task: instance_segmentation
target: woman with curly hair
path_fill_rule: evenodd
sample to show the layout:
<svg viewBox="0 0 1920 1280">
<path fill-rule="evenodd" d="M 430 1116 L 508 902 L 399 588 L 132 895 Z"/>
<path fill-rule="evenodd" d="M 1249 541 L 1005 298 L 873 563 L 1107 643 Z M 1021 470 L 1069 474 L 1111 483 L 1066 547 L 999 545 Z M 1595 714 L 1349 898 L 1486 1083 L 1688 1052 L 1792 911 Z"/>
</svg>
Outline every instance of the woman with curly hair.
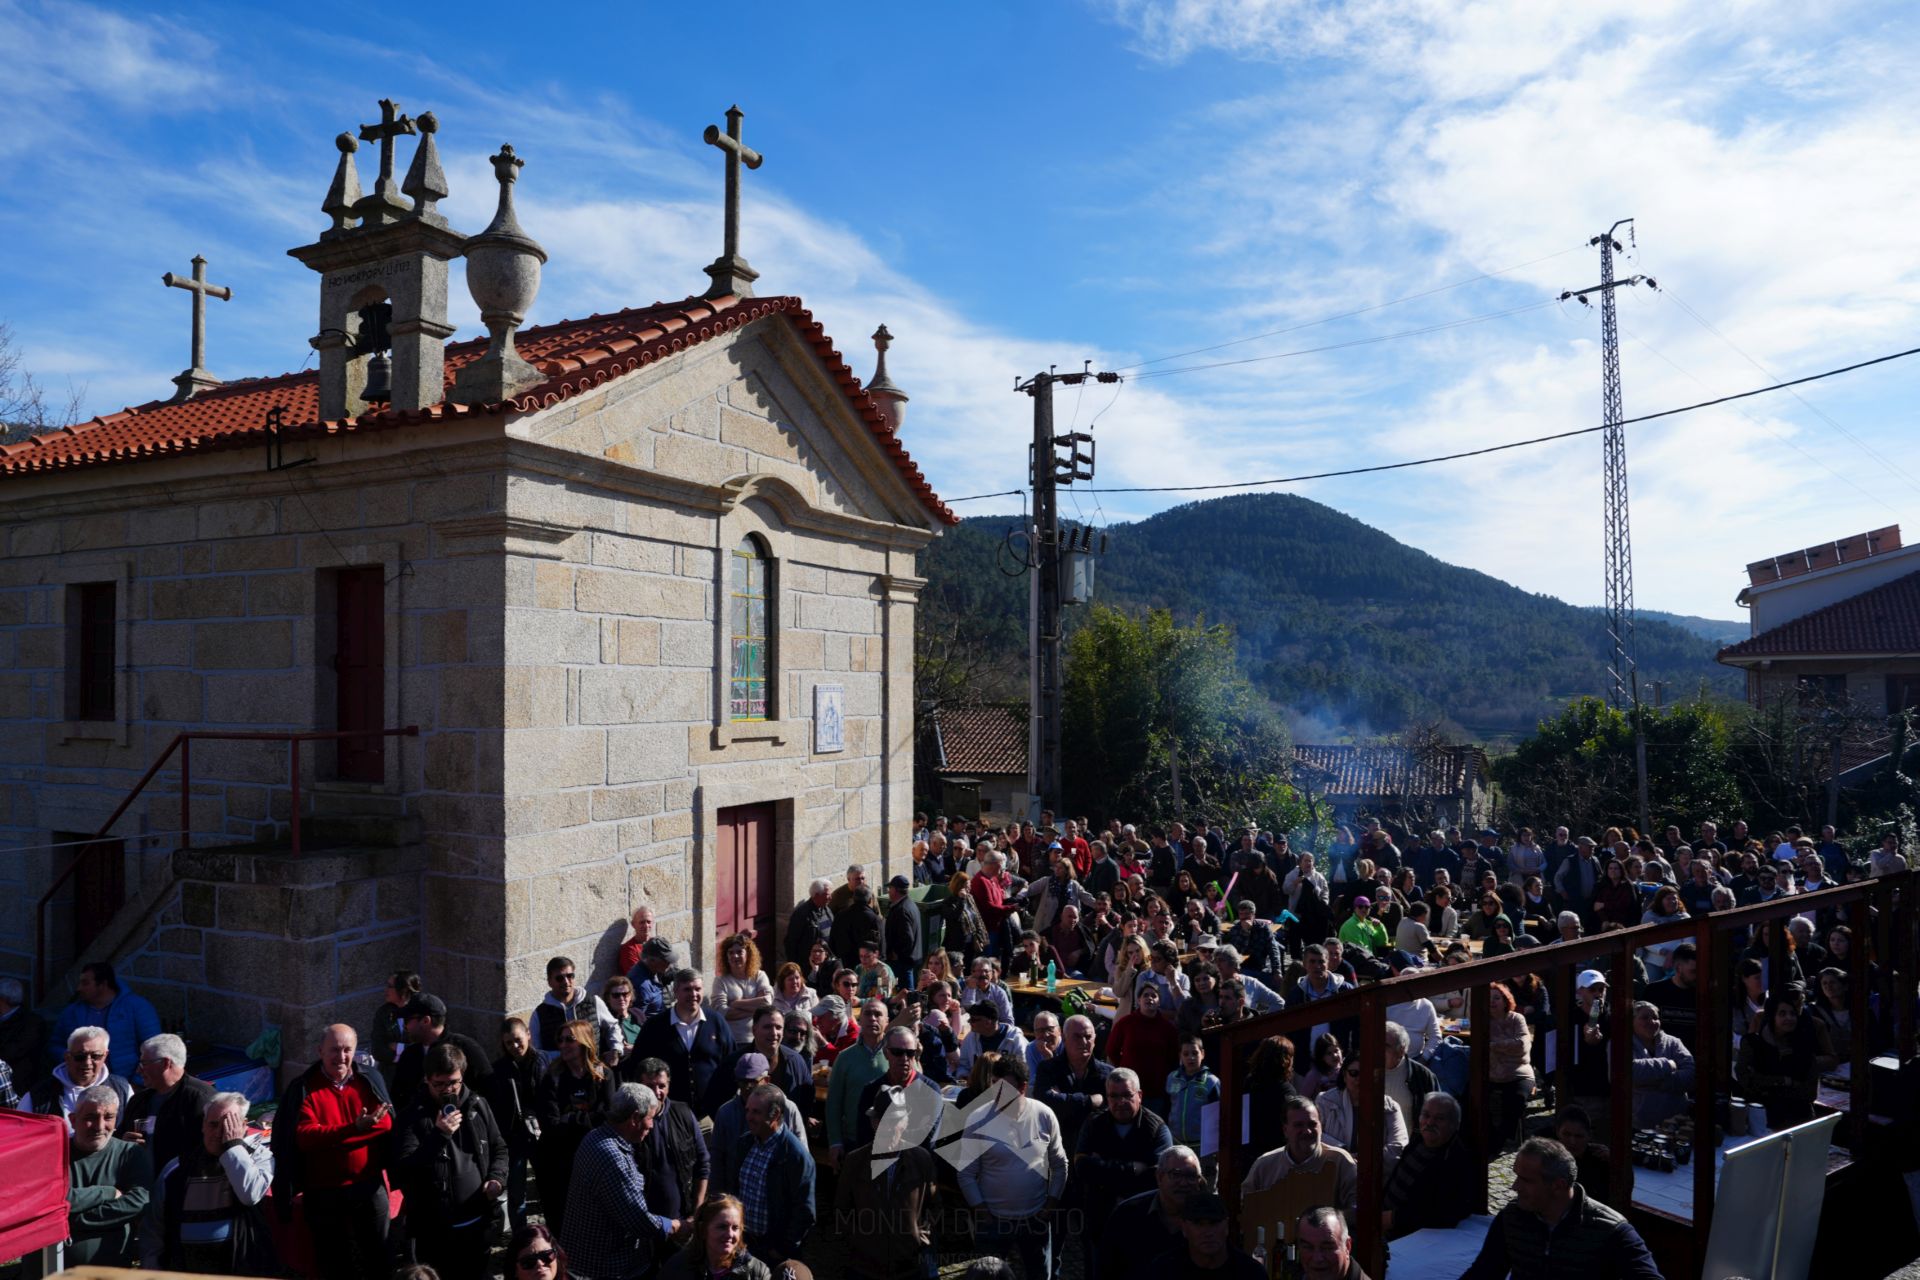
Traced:
<svg viewBox="0 0 1920 1280">
<path fill-rule="evenodd" d="M 720 965 L 707 998 L 708 1009 L 712 1014 L 725 1020 L 737 1044 L 745 1044 L 751 1040 L 753 1014 L 773 1003 L 774 989 L 763 969 L 757 945 L 750 934 L 741 931 L 724 939 L 719 948 Z"/>
<path fill-rule="evenodd" d="M 508 1245 L 508 1280 L 568 1280 L 569 1274 L 565 1252 L 547 1226 L 540 1224 L 525 1224 L 515 1230 Z"/>
<path fill-rule="evenodd" d="M 772 1272 L 766 1264 L 750 1254 L 746 1243 L 744 1209 L 741 1201 L 730 1195 L 717 1195 L 705 1201 L 694 1216 L 692 1232 L 686 1246 L 670 1258 L 660 1272 L 660 1280 L 772 1280 Z"/>
</svg>

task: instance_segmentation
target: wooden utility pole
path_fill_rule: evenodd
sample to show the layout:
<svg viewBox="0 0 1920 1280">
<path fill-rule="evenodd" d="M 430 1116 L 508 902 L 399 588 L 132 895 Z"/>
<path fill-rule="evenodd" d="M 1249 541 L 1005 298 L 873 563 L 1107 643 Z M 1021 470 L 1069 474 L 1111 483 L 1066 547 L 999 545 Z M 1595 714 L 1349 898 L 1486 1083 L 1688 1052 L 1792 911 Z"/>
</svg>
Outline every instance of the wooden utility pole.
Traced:
<svg viewBox="0 0 1920 1280">
<path fill-rule="evenodd" d="M 1031 395 L 1035 406 L 1030 461 L 1033 521 L 1030 542 L 1033 572 L 1030 589 L 1030 701 L 1029 768 L 1030 809 L 1035 820 L 1042 808 L 1062 812 L 1061 765 L 1063 680 L 1062 653 L 1063 561 L 1066 548 L 1059 526 L 1057 487 L 1094 478 L 1095 457 L 1091 433 L 1071 431 L 1056 436 L 1053 421 L 1053 385 L 1080 385 L 1089 380 L 1110 384 L 1121 381 L 1117 373 L 1084 371 L 1062 375 L 1050 370 L 1017 384 L 1014 390 Z"/>
</svg>

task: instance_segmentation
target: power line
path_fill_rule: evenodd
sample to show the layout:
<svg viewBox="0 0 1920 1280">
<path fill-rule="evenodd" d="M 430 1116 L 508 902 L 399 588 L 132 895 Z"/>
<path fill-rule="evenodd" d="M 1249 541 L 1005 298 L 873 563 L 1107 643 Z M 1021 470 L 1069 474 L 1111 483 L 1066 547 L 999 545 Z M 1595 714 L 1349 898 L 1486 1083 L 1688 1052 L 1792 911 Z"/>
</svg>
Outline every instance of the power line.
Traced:
<svg viewBox="0 0 1920 1280">
<path fill-rule="evenodd" d="M 1134 375 L 1134 381 L 1166 377 L 1193 372 L 1231 367 L 1372 345 L 1405 338 L 1415 337 L 1510 317 L 1539 310 L 1556 304 L 1557 299 L 1549 298 L 1538 302 L 1496 312 L 1461 318 L 1418 328 L 1279 353 L 1149 371 Z"/>
<path fill-rule="evenodd" d="M 1789 437 L 1775 430 L 1769 423 L 1740 408 L 1737 412 L 1751 424 L 1772 436 L 1781 444 L 1792 449 L 1871 502 L 1890 511 L 1896 510 L 1892 505 L 1833 468 L 1824 459 L 1800 446 Z M 1622 326 L 1622 331 L 1646 351 L 1701 387 L 1706 388 L 1708 384 L 1641 337 Z"/>
<path fill-rule="evenodd" d="M 1872 459 L 1920 491 L 1920 482 L 1892 461 L 1879 453 L 1819 407 L 1795 393 L 1790 392 L 1798 402 L 1856 445 Z M 1759 371 L 1769 377 L 1777 377 L 1773 370 L 1751 355 L 1679 297 L 1666 290 L 1671 301 L 1694 321 Z"/>
<path fill-rule="evenodd" d="M 1587 246 L 1578 245 L 1548 255 L 1379 303 L 1213 345 L 1154 358 L 1120 368 L 1121 372 L 1227 348 L 1286 334 L 1370 313 L 1504 275 L 1578 251 Z"/>
<path fill-rule="evenodd" d="M 1603 424 L 1432 457 L 1288 477 L 1202 485 L 1108 487 L 1097 490 L 1106 493 L 1214 491 L 1293 483 L 1409 468 L 1485 455 L 1605 431 L 1609 424 Z M 1621 419 L 1620 426 L 1648 422 L 1782 390 L 1920 354 L 1920 346 L 1795 379 L 1645 415 Z"/>
</svg>

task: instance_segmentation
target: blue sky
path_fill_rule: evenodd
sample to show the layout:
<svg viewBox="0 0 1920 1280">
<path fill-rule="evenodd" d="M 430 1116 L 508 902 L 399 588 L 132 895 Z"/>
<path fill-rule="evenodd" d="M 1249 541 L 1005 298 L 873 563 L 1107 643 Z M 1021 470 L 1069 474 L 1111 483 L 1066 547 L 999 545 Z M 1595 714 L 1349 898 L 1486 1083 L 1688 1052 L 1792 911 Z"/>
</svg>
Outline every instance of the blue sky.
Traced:
<svg viewBox="0 0 1920 1280">
<path fill-rule="evenodd" d="M 13 79 L 0 230 L 12 252 L 0 282 L 0 316 L 43 381 L 83 385 L 88 413 L 158 397 L 187 361 L 188 298 L 158 281 L 202 252 L 236 299 L 211 305 L 209 366 L 227 378 L 298 368 L 314 325 L 316 281 L 284 252 L 318 233 L 336 133 L 375 118 L 380 96 L 439 115 L 455 226 L 478 231 L 492 211 L 485 156 L 506 140 L 527 160 L 518 193 L 522 222 L 552 254 L 534 322 L 698 293 L 718 244 L 720 162 L 699 133 L 738 100 L 766 167 L 748 176 L 745 247 L 767 293 L 801 293 L 862 371 L 877 322 L 894 331 L 893 373 L 912 396 L 905 438 L 942 492 L 958 497 L 1022 482 L 1028 406 L 1011 381 L 1049 363 L 1127 365 L 1268 331 L 1308 327 L 1153 369 L 1341 343 L 1533 308 L 1412 337 L 1064 395 L 1062 419 L 1098 425 L 1102 485 L 1200 484 L 1398 460 L 1586 426 L 1598 419 L 1597 316 L 1551 297 L 1597 278 L 1589 237 L 1624 215 L 1639 219 L 1627 270 L 1653 273 L 1669 291 L 1622 298 L 1627 412 L 1647 412 L 1913 345 L 1920 291 L 1912 214 L 1920 200 L 1916 16 L 1895 4 L 1619 3 L 1602 9 L 1518 0 L 1335 5 L 1255 0 L 1062 0 L 1058 3 L 629 6 L 551 11 L 477 3 L 420 13 L 384 6 L 42 5 L 0 0 L 0 35 Z M 1920 498 L 1920 440 L 1911 427 L 1920 360 L 1638 430 L 1629 437 L 1638 596 L 1644 606 L 1728 617 L 1747 560 L 1904 519 Z M 1599 599 L 1599 442 L 1591 437 L 1478 461 L 1293 487 L 1446 558 L 1582 604 Z M 1070 499 L 1067 510 L 1111 522 L 1189 499 L 1187 494 L 1111 494 Z M 455 288 L 463 337 L 479 332 L 474 309 Z"/>
</svg>

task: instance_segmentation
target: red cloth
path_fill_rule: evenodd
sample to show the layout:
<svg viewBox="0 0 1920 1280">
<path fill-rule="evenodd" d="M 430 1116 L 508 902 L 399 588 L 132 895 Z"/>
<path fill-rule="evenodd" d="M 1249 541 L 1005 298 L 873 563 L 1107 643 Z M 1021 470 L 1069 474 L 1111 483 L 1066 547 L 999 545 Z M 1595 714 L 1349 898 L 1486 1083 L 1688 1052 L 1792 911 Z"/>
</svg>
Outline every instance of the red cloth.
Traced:
<svg viewBox="0 0 1920 1280">
<path fill-rule="evenodd" d="M 618 951 L 616 972 L 623 975 L 628 974 L 639 962 L 643 943 L 635 939 L 629 939 L 621 944 Z"/>
<path fill-rule="evenodd" d="M 1062 843 L 1070 854 L 1078 877 L 1084 878 L 1092 866 L 1092 856 L 1090 844 L 1083 838 L 1077 836 Z"/>
<path fill-rule="evenodd" d="M 1140 1077 L 1143 1093 L 1149 1098 L 1164 1095 L 1166 1078 L 1179 1066 L 1179 1032 L 1172 1019 L 1163 1015 L 1150 1018 L 1137 1011 L 1118 1019 L 1109 1037 L 1109 1058 L 1113 1065 L 1134 1070 Z"/>
<path fill-rule="evenodd" d="M 67 1239 L 68 1132 L 64 1118 L 0 1109 L 0 1167 L 7 1171 L 0 1178 L 0 1258 L 16 1258 Z"/>
<path fill-rule="evenodd" d="M 305 1158 L 305 1184 L 309 1187 L 343 1187 L 359 1181 L 371 1164 L 374 1143 L 386 1141 L 394 1123 L 390 1112 L 364 1132 L 355 1126 L 361 1114 L 379 1105 L 379 1099 L 368 1082 L 356 1072 L 346 1087 L 338 1089 L 324 1079 L 310 1087 L 298 1120 L 297 1143 Z"/>
</svg>

